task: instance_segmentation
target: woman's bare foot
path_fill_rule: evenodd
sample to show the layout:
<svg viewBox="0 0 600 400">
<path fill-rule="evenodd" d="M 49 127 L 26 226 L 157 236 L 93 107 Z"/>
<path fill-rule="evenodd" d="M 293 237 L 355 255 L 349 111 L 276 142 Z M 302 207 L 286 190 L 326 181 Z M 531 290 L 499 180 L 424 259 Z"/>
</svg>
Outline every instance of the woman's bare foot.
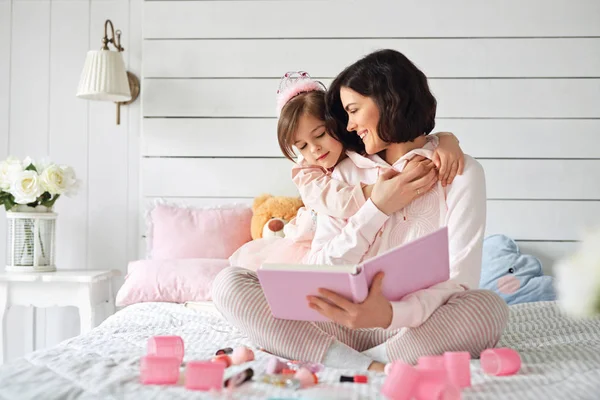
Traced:
<svg viewBox="0 0 600 400">
<path fill-rule="evenodd" d="M 368 368 L 369 371 L 378 372 L 384 372 L 385 366 L 385 364 L 378 362 L 375 361 L 371 363 L 371 364 Z"/>
</svg>

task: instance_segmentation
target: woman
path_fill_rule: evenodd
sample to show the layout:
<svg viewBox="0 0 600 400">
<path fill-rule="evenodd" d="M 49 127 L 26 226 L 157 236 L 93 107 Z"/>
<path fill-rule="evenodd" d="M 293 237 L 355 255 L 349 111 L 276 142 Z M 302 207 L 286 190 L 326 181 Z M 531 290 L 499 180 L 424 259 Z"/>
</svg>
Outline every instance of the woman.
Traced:
<svg viewBox="0 0 600 400">
<path fill-rule="evenodd" d="M 470 157 L 465 157 L 464 173 L 446 187 L 439 185 L 404 208 L 401 193 L 405 187 L 395 184 L 394 179 L 409 159 L 417 155 L 431 158 L 437 142 L 426 140 L 434 125 L 436 103 L 422 72 L 400 53 L 389 49 L 368 55 L 344 70 L 331 85 L 327 99 L 330 128 L 347 148 L 353 149 L 334 171 L 332 177 L 351 184 L 375 184 L 369 200 L 350 219 L 339 219 L 319 214 L 309 260 L 313 263 L 342 264 L 357 263 L 447 225 L 450 240 L 451 280 L 414 293 L 397 302 L 390 303 L 381 293 L 382 275 L 376 277 L 365 302 L 354 305 L 332 292 L 321 291 L 322 297 L 309 297 L 310 306 L 330 319 L 331 323 L 275 320 L 271 315 L 258 281 L 253 273 L 235 268 L 224 270 L 214 281 L 214 301 L 221 312 L 256 342 L 272 353 L 289 358 L 321 362 L 333 366 L 382 371 L 385 361 L 399 359 L 413 364 L 419 356 L 440 354 L 446 351 L 468 351 L 476 358 L 483 349 L 496 345 L 507 322 L 508 308 L 500 297 L 489 291 L 469 290 L 477 288 L 481 264 L 481 251 L 485 220 L 485 185 L 482 167 Z M 238 289 L 239 297 L 224 296 L 224 287 Z M 356 152 L 365 149 L 366 157 Z"/>
</svg>

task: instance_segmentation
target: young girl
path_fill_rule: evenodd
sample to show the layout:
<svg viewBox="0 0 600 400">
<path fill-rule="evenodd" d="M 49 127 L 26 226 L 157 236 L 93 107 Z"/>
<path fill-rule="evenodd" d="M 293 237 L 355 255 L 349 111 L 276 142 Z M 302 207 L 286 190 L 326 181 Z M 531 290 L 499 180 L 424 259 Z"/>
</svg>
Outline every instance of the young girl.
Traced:
<svg viewBox="0 0 600 400">
<path fill-rule="evenodd" d="M 331 179 L 331 173 L 339 162 L 345 158 L 344 146 L 329 134 L 325 126 L 325 87 L 319 82 L 312 79 L 305 71 L 286 73 L 280 83 L 277 99 L 279 117 L 277 131 L 279 145 L 284 155 L 293 162 L 295 154 L 293 147 L 301 154 L 292 170 L 292 178 L 298 189 L 306 207 L 299 209 L 296 217 L 284 226 L 285 239 L 271 238 L 255 240 L 243 246 L 230 257 L 230 265 L 256 270 L 263 263 L 305 263 L 315 231 L 316 212 L 340 218 L 348 218 L 356 213 L 369 197 L 374 185 L 349 185 L 342 181 Z M 412 159 L 405 168 L 405 173 L 395 178 L 395 182 L 405 190 L 397 198 L 406 206 L 416 198 L 426 193 L 439 180 L 444 185 L 451 183 L 457 173 L 462 174 L 463 154 L 454 135 L 448 132 L 441 132 L 433 135 L 439 138 L 440 144 L 436 150 L 434 162 L 419 156 Z"/>
<path fill-rule="evenodd" d="M 420 96 L 431 96 L 422 74 L 412 63 L 384 62 L 367 58 L 366 66 L 350 66 L 350 72 L 385 66 L 384 73 L 356 77 L 360 82 L 381 75 L 382 79 L 402 78 L 415 87 L 396 103 L 406 107 L 390 113 L 390 106 L 379 100 L 389 91 L 398 98 L 398 88 L 379 83 L 376 95 L 379 106 L 371 100 L 370 107 L 360 107 L 353 103 L 332 105 L 346 112 L 369 117 L 364 119 L 352 117 L 345 128 L 356 132 L 343 135 L 340 129 L 333 132 L 346 144 L 354 144 L 347 137 L 352 136 L 364 141 L 369 158 L 350 151 L 345 158 L 335 141 L 318 131 L 324 126 L 320 111 L 308 113 L 301 108 L 292 113 L 292 123 L 296 121 L 293 144 L 309 152 L 310 161 L 327 170 L 334 167 L 333 176 L 322 180 L 326 184 L 346 182 L 360 202 L 363 183 L 374 184 L 370 198 L 349 218 L 336 218 L 321 212 L 317 214 L 316 235 L 307 261 L 315 263 L 356 263 L 447 224 L 450 234 L 451 280 L 407 296 L 399 301 L 389 302 L 381 293 L 382 276 L 376 276 L 365 303 L 351 303 L 328 291 L 321 291 L 322 298 L 310 296 L 308 300 L 311 307 L 329 318 L 330 323 L 278 320 L 273 318 L 255 273 L 241 268 L 232 267 L 222 270 L 213 283 L 213 301 L 223 315 L 254 342 L 272 353 L 286 358 L 320 362 L 336 367 L 381 371 L 385 360 L 400 360 L 414 364 L 420 356 L 441 354 L 446 351 L 467 351 L 476 358 L 484 348 L 495 346 L 506 324 L 508 313 L 506 304 L 494 292 L 466 289 L 475 287 L 485 214 L 485 189 L 481 167 L 468 157 L 468 176 L 458 178 L 445 187 L 439 183 L 427 194 L 420 193 L 427 188 L 427 179 L 414 186 L 410 185 L 429 173 L 423 164 L 406 173 L 407 161 L 417 154 L 432 160 L 438 142 L 424 136 L 434 128 L 435 100 L 422 102 Z M 402 134 L 385 136 L 388 132 L 378 130 L 380 120 L 387 127 L 395 127 Z M 333 204 L 354 204 L 346 197 L 340 203 L 333 192 Z M 407 120 L 397 124 L 392 123 L 396 112 Z M 325 205 L 329 194 L 314 196 Z M 417 195 L 407 208 L 405 199 Z M 318 92 L 304 90 L 302 97 Z M 341 77 L 349 77 L 345 70 Z M 327 140 L 326 145 L 316 140 Z M 405 138 L 402 133 L 414 135 Z"/>
</svg>

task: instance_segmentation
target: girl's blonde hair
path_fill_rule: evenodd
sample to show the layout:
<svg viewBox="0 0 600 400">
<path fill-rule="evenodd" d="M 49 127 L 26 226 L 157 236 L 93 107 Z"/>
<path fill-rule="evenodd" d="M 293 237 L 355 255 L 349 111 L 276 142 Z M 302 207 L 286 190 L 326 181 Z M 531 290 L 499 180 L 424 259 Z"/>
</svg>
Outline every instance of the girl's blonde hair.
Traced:
<svg viewBox="0 0 600 400">
<path fill-rule="evenodd" d="M 299 123 L 300 118 L 305 115 L 309 115 L 321 121 L 325 122 L 325 92 L 318 90 L 314 90 L 309 92 L 305 92 L 298 95 L 289 100 L 282 109 L 278 122 L 277 131 L 278 142 L 281 150 L 285 157 L 293 161 L 296 156 L 292 146 L 295 141 L 295 136 Z"/>
</svg>

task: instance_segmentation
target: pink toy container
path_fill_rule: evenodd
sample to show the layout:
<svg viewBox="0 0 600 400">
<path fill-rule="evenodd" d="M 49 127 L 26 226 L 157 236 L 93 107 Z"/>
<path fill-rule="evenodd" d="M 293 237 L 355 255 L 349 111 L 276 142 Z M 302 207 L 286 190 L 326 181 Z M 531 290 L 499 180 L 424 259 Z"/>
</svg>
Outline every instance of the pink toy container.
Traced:
<svg viewBox="0 0 600 400">
<path fill-rule="evenodd" d="M 182 338 L 178 336 L 155 336 L 148 339 L 147 346 L 147 354 L 164 357 L 170 357 L 178 359 L 180 364 L 182 362 L 184 354 L 184 343 Z"/>
<path fill-rule="evenodd" d="M 225 368 L 225 363 L 219 362 L 193 361 L 187 364 L 185 376 L 185 386 L 187 389 L 204 391 L 219 390 L 223 387 L 223 379 Z"/>
<path fill-rule="evenodd" d="M 488 349 L 482 352 L 480 358 L 481 366 L 486 374 L 498 376 L 513 375 L 519 371 L 521 366 L 521 359 L 518 352 L 509 348 L 491 348 L 493 349 Z"/>
<path fill-rule="evenodd" d="M 382 388 L 381 393 L 387 398 L 391 400 L 408 400 L 412 399 L 420 382 L 420 373 L 410 365 L 397 361 L 392 364 L 389 375 L 387 377 Z"/>
<path fill-rule="evenodd" d="M 177 358 L 156 356 L 152 355 L 148 355 L 141 359 L 140 368 L 140 382 L 144 384 L 151 384 L 162 385 L 177 384 L 179 377 L 179 369 L 180 363 Z"/>
<path fill-rule="evenodd" d="M 444 355 L 445 364 L 448 377 L 451 384 L 457 387 L 462 388 L 470 387 L 471 385 L 470 358 L 471 359 L 469 352 L 446 352 Z"/>
</svg>

